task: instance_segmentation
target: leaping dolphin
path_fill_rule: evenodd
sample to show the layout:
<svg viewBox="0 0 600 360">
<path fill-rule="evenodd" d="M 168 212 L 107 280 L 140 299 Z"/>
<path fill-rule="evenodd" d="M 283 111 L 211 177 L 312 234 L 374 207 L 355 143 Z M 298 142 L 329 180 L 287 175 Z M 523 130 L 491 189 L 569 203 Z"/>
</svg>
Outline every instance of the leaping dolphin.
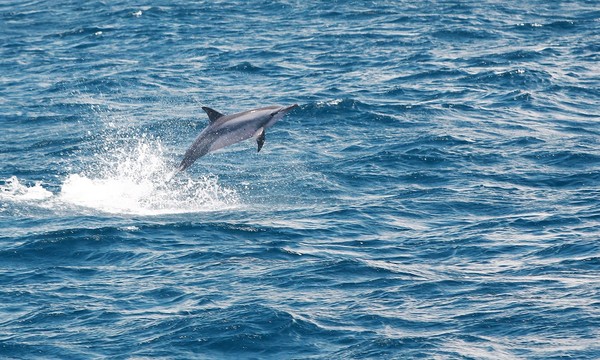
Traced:
<svg viewBox="0 0 600 360">
<path fill-rule="evenodd" d="M 176 172 L 183 171 L 193 164 L 197 159 L 209 153 L 244 140 L 251 138 L 257 138 L 258 151 L 260 151 L 265 141 L 265 130 L 272 126 L 288 112 L 299 106 L 295 104 L 287 107 L 277 106 L 272 106 L 250 110 L 230 115 L 225 115 L 215 110 L 208 107 L 202 107 L 209 117 L 209 124 L 198 136 L 186 152 Z"/>
</svg>

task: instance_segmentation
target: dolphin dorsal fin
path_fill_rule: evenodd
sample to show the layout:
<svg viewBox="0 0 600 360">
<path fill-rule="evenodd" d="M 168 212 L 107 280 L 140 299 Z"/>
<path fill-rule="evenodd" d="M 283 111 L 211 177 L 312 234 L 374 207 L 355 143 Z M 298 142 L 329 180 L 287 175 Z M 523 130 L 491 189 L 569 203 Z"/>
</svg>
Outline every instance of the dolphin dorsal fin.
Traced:
<svg viewBox="0 0 600 360">
<path fill-rule="evenodd" d="M 209 122 L 212 123 L 224 116 L 223 114 L 215 110 L 208 107 L 202 107 L 202 108 L 207 114 L 209 118 Z"/>
</svg>

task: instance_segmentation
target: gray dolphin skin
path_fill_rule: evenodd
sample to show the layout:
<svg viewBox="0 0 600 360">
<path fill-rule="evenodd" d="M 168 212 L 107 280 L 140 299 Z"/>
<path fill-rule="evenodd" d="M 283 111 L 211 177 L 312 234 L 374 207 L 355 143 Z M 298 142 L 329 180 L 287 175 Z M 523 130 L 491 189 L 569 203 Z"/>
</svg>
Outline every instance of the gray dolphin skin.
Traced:
<svg viewBox="0 0 600 360">
<path fill-rule="evenodd" d="M 197 159 L 209 153 L 250 138 L 257 138 L 258 151 L 260 151 L 265 141 L 265 130 L 272 126 L 287 113 L 299 105 L 295 104 L 290 106 L 270 106 L 246 111 L 230 115 L 224 115 L 217 111 L 207 107 L 202 107 L 209 117 L 209 124 L 198 136 L 186 152 L 176 172 L 183 171 L 193 164 Z"/>
</svg>

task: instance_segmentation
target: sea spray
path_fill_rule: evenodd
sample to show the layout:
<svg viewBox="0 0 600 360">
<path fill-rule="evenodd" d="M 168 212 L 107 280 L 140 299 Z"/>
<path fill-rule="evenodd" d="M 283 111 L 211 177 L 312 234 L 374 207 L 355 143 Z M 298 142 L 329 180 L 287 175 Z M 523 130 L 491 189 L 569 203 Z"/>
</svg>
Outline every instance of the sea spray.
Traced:
<svg viewBox="0 0 600 360">
<path fill-rule="evenodd" d="M 142 136 L 130 146 L 107 151 L 99 155 L 101 166 L 80 174 L 69 174 L 62 187 L 59 196 L 63 202 L 111 213 L 147 215 L 212 211 L 235 207 L 239 201 L 236 191 L 218 185 L 218 177 L 211 175 L 194 178 L 182 175 L 172 181 L 166 181 L 173 170 L 165 155 L 160 140 Z"/>
<path fill-rule="evenodd" d="M 157 215 L 225 210 L 238 206 L 240 202 L 236 191 L 220 185 L 218 177 L 211 174 L 195 177 L 183 173 L 169 181 L 166 181 L 173 172 L 173 168 L 164 152 L 160 140 L 142 136 L 133 142 L 116 144 L 108 142 L 102 145 L 101 149 L 85 169 L 67 175 L 60 187 L 60 191 L 56 194 L 44 188 L 40 181 L 30 185 L 14 176 L 0 183 L 0 201 L 5 202 L 13 202 L 25 203 L 31 206 L 58 210 L 63 209 L 85 208 L 89 210 L 115 214 L 140 215 Z"/>
<path fill-rule="evenodd" d="M 38 201 L 50 198 L 54 195 L 49 191 L 42 187 L 41 182 L 35 182 L 35 184 L 31 186 L 24 184 L 22 184 L 16 176 L 11 176 L 10 178 L 6 179 L 0 187 L 0 200 L 11 201 Z"/>
</svg>

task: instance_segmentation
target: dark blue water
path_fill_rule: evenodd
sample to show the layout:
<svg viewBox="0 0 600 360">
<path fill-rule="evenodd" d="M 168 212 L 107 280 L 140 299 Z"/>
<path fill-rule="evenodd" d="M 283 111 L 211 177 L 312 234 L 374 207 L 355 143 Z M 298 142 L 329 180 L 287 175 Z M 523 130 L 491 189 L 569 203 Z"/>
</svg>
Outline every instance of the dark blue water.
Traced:
<svg viewBox="0 0 600 360">
<path fill-rule="evenodd" d="M 426 1 L 254 1 L 210 2 L 160 1 L 136 4 L 124 1 L 7 1 L 0 2 L 0 358 L 49 358 L 274 358 L 359 359 L 370 358 L 505 359 L 600 358 L 600 7 L 597 1 Z M 207 155 L 170 183 L 164 181 L 207 121 L 201 105 L 229 113 L 270 105 L 301 105 L 268 131 L 262 152 L 250 140 Z"/>
</svg>

